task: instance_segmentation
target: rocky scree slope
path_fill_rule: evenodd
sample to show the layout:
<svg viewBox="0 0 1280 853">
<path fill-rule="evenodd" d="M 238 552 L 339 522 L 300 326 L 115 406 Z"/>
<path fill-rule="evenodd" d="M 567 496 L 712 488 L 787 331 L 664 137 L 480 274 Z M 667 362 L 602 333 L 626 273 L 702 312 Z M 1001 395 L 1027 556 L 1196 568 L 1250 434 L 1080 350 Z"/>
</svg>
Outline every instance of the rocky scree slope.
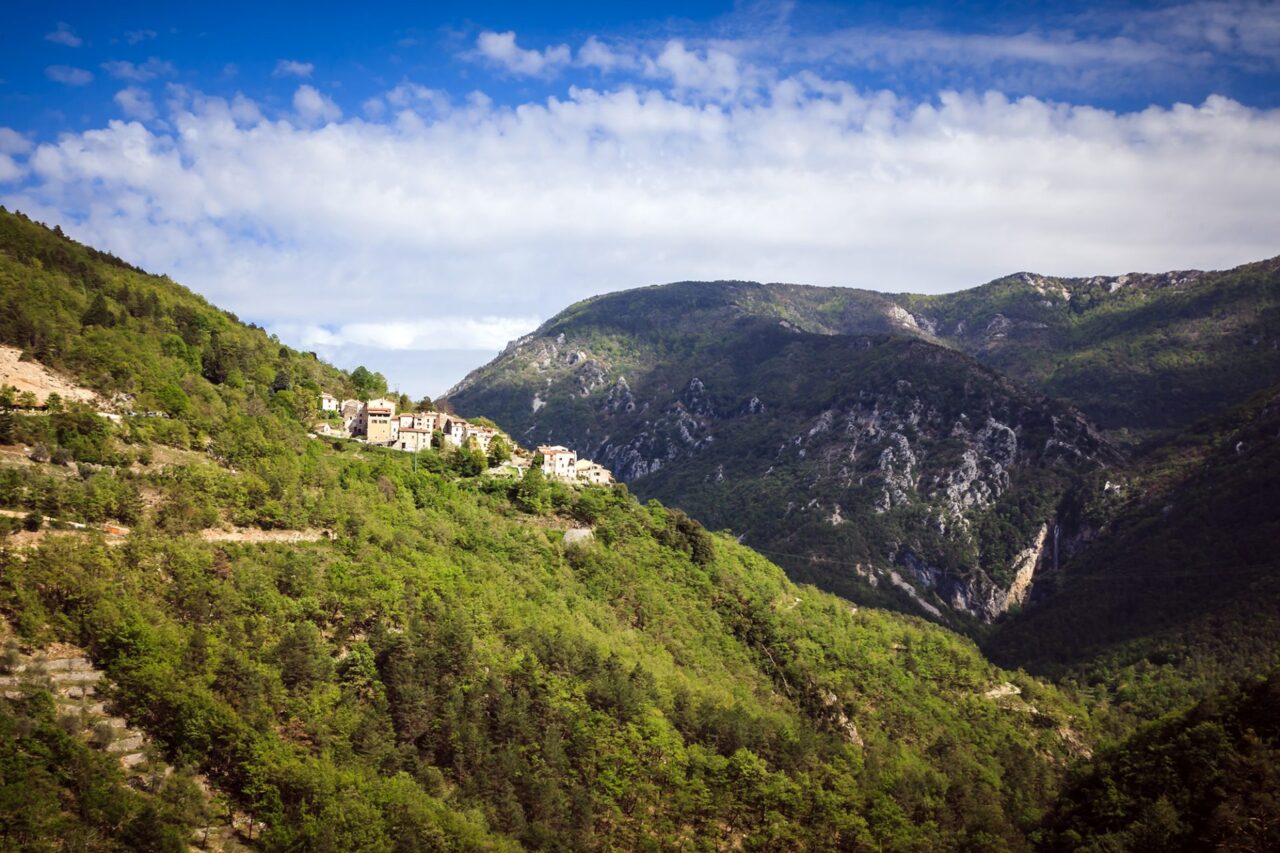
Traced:
<svg viewBox="0 0 1280 853">
<path fill-rule="evenodd" d="M 527 442 L 559 441 L 603 462 L 640 494 L 679 504 L 713 527 L 730 529 L 802 578 L 863 602 L 890 603 L 943 620 L 957 613 L 989 621 L 1023 600 L 1044 552 L 1058 501 L 1084 473 L 1119 462 L 1119 454 L 1079 412 L 1027 390 L 953 351 L 910 336 L 814 334 L 788 320 L 754 316 L 742 306 L 767 295 L 767 287 L 733 284 L 673 287 L 674 306 L 649 305 L 663 294 L 650 289 L 637 292 L 638 307 L 615 297 L 598 300 L 509 348 L 496 365 L 453 391 L 450 398 L 462 411 L 487 407 Z M 865 324 L 883 329 L 903 320 L 888 309 Z M 514 411 L 513 396 L 533 386 L 532 398 L 520 412 Z"/>
</svg>

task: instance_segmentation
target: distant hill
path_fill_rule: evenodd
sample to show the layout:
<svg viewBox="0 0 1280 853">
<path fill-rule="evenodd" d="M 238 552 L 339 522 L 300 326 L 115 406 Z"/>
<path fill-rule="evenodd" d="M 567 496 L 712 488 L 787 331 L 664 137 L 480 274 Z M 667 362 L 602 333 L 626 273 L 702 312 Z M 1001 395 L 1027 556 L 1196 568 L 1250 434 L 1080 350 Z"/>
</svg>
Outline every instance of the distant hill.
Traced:
<svg viewBox="0 0 1280 853">
<path fill-rule="evenodd" d="M 451 392 L 450 401 L 462 411 L 485 411 L 527 441 L 558 441 L 600 460 L 638 492 L 680 505 L 714 528 L 728 528 L 802 578 L 861 602 L 889 604 L 944 620 L 959 612 L 988 622 L 1020 602 L 1042 550 L 1057 503 L 1079 478 L 1118 461 L 1122 456 L 1079 412 L 1004 378 L 966 356 L 911 334 L 883 334 L 902 325 L 904 311 L 879 297 L 835 313 L 829 323 L 862 327 L 868 334 L 823 334 L 804 331 L 788 316 L 827 316 L 818 289 L 788 288 L 794 303 L 759 285 L 677 285 L 613 295 L 571 309 Z"/>
</svg>

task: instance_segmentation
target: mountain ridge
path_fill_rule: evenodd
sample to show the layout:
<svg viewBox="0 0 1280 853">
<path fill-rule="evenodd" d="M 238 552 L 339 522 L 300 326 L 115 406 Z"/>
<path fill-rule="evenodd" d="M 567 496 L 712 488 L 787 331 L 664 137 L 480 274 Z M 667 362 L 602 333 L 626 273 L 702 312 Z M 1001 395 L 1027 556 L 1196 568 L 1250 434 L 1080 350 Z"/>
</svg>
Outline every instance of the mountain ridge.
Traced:
<svg viewBox="0 0 1280 853">
<path fill-rule="evenodd" d="M 984 382 L 977 371 L 993 369 L 1003 382 L 1019 382 L 1047 408 L 1055 397 L 1112 419 L 1107 439 L 1130 448 L 1256 391 L 1269 375 L 1280 375 L 1280 258 L 1218 272 L 1192 271 L 1067 279 L 1017 273 L 965 291 L 929 296 L 731 281 L 658 285 L 593 297 L 570 306 L 455 386 L 448 399 L 462 410 L 475 405 L 527 440 L 560 442 L 606 462 L 638 491 L 685 507 L 717 527 L 725 525 L 767 551 L 794 554 L 797 549 L 771 537 L 753 539 L 747 518 L 763 503 L 778 518 L 818 498 L 832 518 L 844 519 L 855 492 L 823 499 L 802 483 L 783 487 L 786 496 L 760 485 L 758 497 L 709 495 L 706 480 L 723 481 L 727 465 L 758 454 L 771 439 L 762 432 L 755 449 L 740 441 L 736 458 L 716 446 L 716 431 L 749 410 L 758 416 L 782 403 L 799 422 L 818 413 L 792 384 L 774 376 L 781 397 L 770 400 L 737 366 L 759 364 L 758 351 L 779 351 L 807 339 L 811 354 L 790 366 L 796 380 L 823 374 L 822 340 L 877 334 L 939 347 L 975 360 L 957 387 Z M 877 552 L 832 543 L 818 548 L 809 561 L 859 565 L 858 573 L 903 591 L 895 570 L 937 606 L 941 600 L 990 622 L 1023 596 L 1000 602 L 1010 587 L 959 589 L 950 579 L 957 572 L 974 578 L 981 556 L 958 562 L 904 552 L 900 535 L 885 535 Z M 1042 506 L 1037 524 L 1018 523 L 1021 546 L 1008 549 L 996 574 L 1013 573 L 1014 557 L 1030 549 L 1043 552 L 1047 537 L 1077 536 L 1054 526 L 1051 508 Z M 793 558 L 787 568 L 856 600 L 887 604 L 883 591 L 872 595 L 860 582 L 800 566 Z M 973 445 L 970 456 L 938 476 L 972 484 L 978 470 L 1005 464 Z M 948 437 L 937 432 L 924 443 L 881 452 L 937 460 L 948 457 Z M 692 454 L 706 461 L 687 463 L 688 475 L 660 469 Z M 1107 443 L 1103 464 L 1120 464 L 1124 454 Z M 907 592 L 897 606 L 921 608 L 919 595 Z M 1061 484 L 1048 489 L 1063 500 L 1072 487 Z M 699 400 L 686 399 L 695 383 L 704 386 Z M 929 524 L 918 521 L 908 533 L 924 535 Z M 893 390 L 878 386 L 874 396 L 888 400 Z M 875 527 L 864 513 L 857 523 Z M 1075 382 L 1076 394 L 1059 393 Z"/>
</svg>

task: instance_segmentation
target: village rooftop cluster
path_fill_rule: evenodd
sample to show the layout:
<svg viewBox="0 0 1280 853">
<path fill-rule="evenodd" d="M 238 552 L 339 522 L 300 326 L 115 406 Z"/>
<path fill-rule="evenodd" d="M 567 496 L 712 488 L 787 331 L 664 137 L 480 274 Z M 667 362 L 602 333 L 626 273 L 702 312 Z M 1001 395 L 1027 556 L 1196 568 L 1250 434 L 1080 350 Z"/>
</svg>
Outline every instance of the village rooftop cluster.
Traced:
<svg viewBox="0 0 1280 853">
<path fill-rule="evenodd" d="M 441 450 L 472 447 L 487 455 L 495 439 L 505 441 L 511 449 L 511 459 L 498 467 L 521 478 L 539 459 L 544 476 L 567 482 L 608 485 L 613 482 L 612 472 L 592 460 L 579 459 L 575 451 L 558 445 L 541 445 L 534 455 L 518 445 L 498 429 L 470 422 L 456 415 L 438 411 L 426 411 L 397 413 L 395 402 L 382 398 L 365 401 L 350 399 L 340 401 L 327 393 L 320 396 L 321 412 L 337 414 L 343 426 L 337 428 L 326 422 L 319 427 L 320 434 L 353 438 L 368 443 L 414 453 L 433 448 Z"/>
</svg>

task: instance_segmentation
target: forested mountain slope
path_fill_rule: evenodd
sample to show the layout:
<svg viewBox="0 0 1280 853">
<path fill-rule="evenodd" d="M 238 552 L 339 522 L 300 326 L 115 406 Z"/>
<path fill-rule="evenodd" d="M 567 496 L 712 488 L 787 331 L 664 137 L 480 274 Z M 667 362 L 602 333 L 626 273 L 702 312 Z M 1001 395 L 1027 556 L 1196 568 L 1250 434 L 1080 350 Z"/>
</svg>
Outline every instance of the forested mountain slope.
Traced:
<svg viewBox="0 0 1280 853">
<path fill-rule="evenodd" d="M 154 428 L 187 434 L 187 438 L 218 436 L 223 426 L 260 413 L 259 405 L 298 419 L 311 416 L 320 390 L 355 393 L 347 376 L 313 356 L 288 349 L 256 327 L 250 327 L 164 276 L 150 276 L 121 260 L 57 235 L 17 214 L 0 211 L 0 343 L 21 347 L 27 356 L 50 368 L 63 369 L 125 411 L 158 411 L 179 419 Z"/>
<path fill-rule="evenodd" d="M 1014 548 L 1051 506 L 1061 535 L 1055 572 L 1042 547 L 1035 596 L 983 634 L 998 660 L 1063 680 L 1064 688 L 988 663 L 971 641 L 917 618 L 870 610 L 787 580 L 774 564 L 673 509 L 636 502 L 625 487 L 571 489 L 530 479 L 517 486 L 480 475 L 460 456 L 409 454 L 308 437 L 317 392 L 354 393 L 352 378 L 241 323 L 166 279 L 148 275 L 12 214 L 0 214 L 0 339 L 100 393 L 115 422 L 78 403 L 0 413 L 0 611 L 21 645 L 0 659 L 74 642 L 104 671 L 105 709 L 150 736 L 175 774 L 130 790 L 111 758 L 61 719 L 39 674 L 10 673 L 0 707 L 0 846 L 22 847 L 53 833 L 88 850 L 179 849 L 210 817 L 191 780 L 201 771 L 241 815 L 238 841 L 262 849 L 1002 849 L 1266 844 L 1274 830 L 1274 677 L 1277 638 L 1274 542 L 1280 404 L 1277 389 L 1124 457 L 1080 413 L 911 332 L 897 304 L 874 296 L 828 305 L 816 288 L 766 318 L 739 309 L 761 295 L 759 286 L 685 287 L 686 305 L 643 305 L 626 323 L 649 323 L 650 355 L 706 365 L 698 376 L 598 383 L 611 409 L 592 399 L 593 358 L 556 336 L 540 342 L 529 371 L 579 388 L 559 401 L 610 416 L 649 408 L 662 430 L 617 431 L 617 447 L 728 454 L 767 482 L 784 456 L 793 480 L 833 506 L 793 511 L 777 532 L 852 550 L 889 541 L 917 556 L 883 567 L 922 584 L 932 564 L 992 580 L 996 544 Z M 759 507 L 773 497 L 728 464 L 680 490 L 732 485 L 742 516 L 769 522 Z M 599 352 L 637 353 L 603 324 L 588 335 Z M 769 389 L 738 398 L 722 391 L 738 382 Z M 813 333 L 796 322 L 806 312 L 831 324 Z M 860 496 L 846 507 L 828 488 L 840 483 Z M 843 529 L 830 521 L 836 511 L 863 519 Z M 772 463 L 749 452 L 764 434 Z M 886 570 L 869 600 L 896 583 Z"/>
<path fill-rule="evenodd" d="M 1259 851 L 1280 849 L 1280 673 L 1274 672 L 1219 691 L 1189 710 L 1151 724 L 1122 745 L 1101 755 L 1058 802 L 1040 846 L 1047 850 L 1240 850 Z"/>
<path fill-rule="evenodd" d="M 989 622 L 1024 600 L 1029 576 L 1062 555 L 1053 543 L 1081 539 L 1064 521 L 1106 488 L 1105 472 L 1125 463 L 1120 446 L 1169 432 L 1249 396 L 1280 375 L 1280 262 L 1268 261 L 1227 272 L 1060 279 L 1022 274 L 945 296 L 887 295 L 855 290 L 737 282 L 681 283 L 610 294 L 573 305 L 458 384 L 448 397 L 461 411 L 483 411 L 527 441 L 557 441 L 604 462 L 643 496 L 657 496 L 771 554 L 793 574 L 858 601 L 889 604 L 949 621 L 961 613 Z M 1112 429 L 1104 440 L 1086 418 L 1094 412 Z M 1038 393 L 1045 390 L 1079 406 L 1081 412 Z"/>
<path fill-rule="evenodd" d="M 1044 574 L 1034 603 L 994 632 L 987 647 L 997 660 L 1060 678 L 1105 685 L 1115 701 L 1146 719 L 1203 697 L 1224 684 L 1267 671 L 1280 661 L 1280 513 L 1280 387 L 1276 385 L 1243 404 L 1160 443 L 1123 471 L 1111 473 L 1112 488 L 1078 507 L 1070 525 L 1093 541 L 1053 573 Z"/>
<path fill-rule="evenodd" d="M 252 818 L 252 845 L 280 850 L 646 849 L 1027 848 L 1069 767 L 1088 753 L 1095 725 L 1086 709 L 1050 685 L 991 666 L 970 641 L 917 619 L 865 609 L 787 579 L 775 565 L 674 510 L 636 503 L 625 488 L 576 488 L 473 476 L 465 460 L 426 451 L 418 456 L 308 437 L 315 390 L 348 388 L 349 378 L 210 307 L 166 279 L 145 275 L 9 213 L 0 216 L 0 285 L 11 308 L 0 338 L 112 397 L 119 424 L 73 402 L 42 411 L 4 412 L 0 470 L 0 611 L 28 650 L 62 640 L 84 647 L 107 676 L 102 686 L 116 713 L 154 739 L 180 774 L 200 770 Z M 83 825 L 94 849 L 129 849 L 140 832 L 168 844 L 198 822 L 179 802 L 150 812 L 125 802 L 129 824 L 71 811 L 94 791 L 117 791 L 121 780 L 73 744 L 58 746 L 81 770 L 48 786 L 68 793 L 44 804 L 46 825 Z M 0 755 L 0 789 L 17 792 L 29 774 L 61 772 L 49 755 L 43 686 L 32 681 L 0 716 L 0 726 L 46 726 Z M 322 532 L 315 541 L 259 544 L 207 533 L 232 527 Z M 1 797 L 0 838 L 15 842 L 28 799 Z M 590 528 L 588 540 L 566 544 L 566 528 Z"/>
</svg>

